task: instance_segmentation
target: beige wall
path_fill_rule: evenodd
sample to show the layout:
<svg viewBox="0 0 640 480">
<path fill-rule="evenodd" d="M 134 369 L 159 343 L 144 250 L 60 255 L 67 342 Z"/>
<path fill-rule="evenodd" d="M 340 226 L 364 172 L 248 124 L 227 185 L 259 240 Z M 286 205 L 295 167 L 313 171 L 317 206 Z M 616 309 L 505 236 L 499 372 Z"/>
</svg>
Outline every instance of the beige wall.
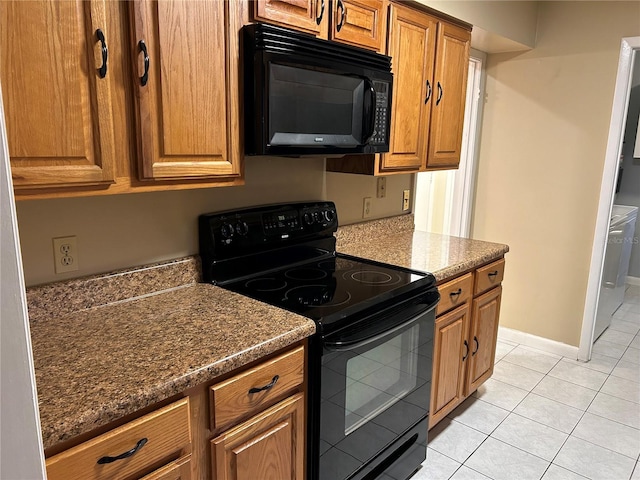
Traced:
<svg viewBox="0 0 640 480">
<path fill-rule="evenodd" d="M 538 8 L 538 1 L 496 1 L 474 0 L 418 0 L 418 1 L 439 11 L 472 24 L 474 28 L 472 34 L 472 47 L 489 53 L 522 50 L 534 47 L 535 43 Z"/>
<path fill-rule="evenodd" d="M 160 261 L 198 253 L 197 216 L 202 213 L 275 202 L 322 199 L 324 186 L 324 159 L 266 158 L 246 158 L 246 186 L 79 198 L 22 201 L 17 203 L 17 210 L 26 284 L 29 286 Z M 57 275 L 54 273 L 52 237 L 77 235 L 80 271 Z"/>
<path fill-rule="evenodd" d="M 376 181 L 374 177 L 331 173 L 325 175 L 323 158 L 293 158 L 247 157 L 246 162 L 246 182 L 245 186 L 79 198 L 22 201 L 17 203 L 17 209 L 26 285 L 30 286 L 176 258 L 197 253 L 197 216 L 201 213 L 279 202 L 326 199 L 336 201 L 340 224 L 361 222 L 363 196 L 372 196 L 372 219 L 401 214 L 402 189 L 413 189 L 413 175 L 398 175 L 388 179 L 386 199 L 376 199 Z M 63 274 L 54 274 L 52 237 L 77 235 L 79 271 Z"/>
<path fill-rule="evenodd" d="M 385 198 L 377 198 L 377 178 L 365 175 L 347 174 L 326 172 L 326 198 L 335 202 L 338 213 L 340 225 L 344 225 L 407 213 L 402 211 L 402 198 L 403 190 L 410 189 L 413 196 L 414 175 L 408 174 L 387 176 L 387 192 Z M 371 197 L 371 218 L 362 219 L 364 197 Z"/>
<path fill-rule="evenodd" d="M 487 101 L 484 112 L 475 209 L 471 234 L 476 238 L 508 243 L 511 249 L 508 258 L 501 318 L 501 325 L 576 346 L 579 342 L 589 266 L 621 38 L 640 35 L 640 2 L 541 2 L 536 47 L 527 53 L 489 55 L 487 67 Z"/>
</svg>

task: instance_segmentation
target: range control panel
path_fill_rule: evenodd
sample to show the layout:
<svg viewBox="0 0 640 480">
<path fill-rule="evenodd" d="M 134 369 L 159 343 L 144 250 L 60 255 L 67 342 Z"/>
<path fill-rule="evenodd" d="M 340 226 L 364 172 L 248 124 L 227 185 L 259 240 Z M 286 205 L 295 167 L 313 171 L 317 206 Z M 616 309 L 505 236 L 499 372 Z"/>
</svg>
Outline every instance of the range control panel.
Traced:
<svg viewBox="0 0 640 480">
<path fill-rule="evenodd" d="M 331 202 L 306 202 L 302 203 L 283 204 L 200 215 L 199 220 L 199 234 L 201 257 L 214 260 L 231 258 L 235 256 L 296 243 L 319 237 L 331 236 L 337 230 L 338 222 L 335 205 Z"/>
</svg>

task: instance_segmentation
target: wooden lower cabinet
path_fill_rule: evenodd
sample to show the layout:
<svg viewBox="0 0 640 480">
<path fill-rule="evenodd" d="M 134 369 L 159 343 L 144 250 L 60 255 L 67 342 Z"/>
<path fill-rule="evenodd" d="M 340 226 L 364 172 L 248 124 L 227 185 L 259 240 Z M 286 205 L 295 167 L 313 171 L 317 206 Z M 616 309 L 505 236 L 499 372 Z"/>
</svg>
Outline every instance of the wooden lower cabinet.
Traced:
<svg viewBox="0 0 640 480">
<path fill-rule="evenodd" d="M 212 458 L 215 480 L 302 480 L 304 476 L 304 396 L 300 393 L 290 397 L 223 434 L 211 441 Z"/>
<path fill-rule="evenodd" d="M 470 316 L 470 307 L 466 304 L 437 318 L 435 324 L 434 345 L 438 346 L 434 349 L 432 387 L 432 397 L 430 407 L 430 426 L 434 425 L 456 407 L 464 398 L 466 360 L 469 354 L 468 335 Z"/>
<path fill-rule="evenodd" d="M 439 286 L 444 311 L 439 309 L 435 324 L 432 382 L 430 409 L 429 428 L 434 426 L 461 403 L 492 375 L 494 366 L 502 288 L 499 283 L 488 284 L 486 277 L 502 280 L 504 272 L 504 258 L 473 271 L 473 282 L 469 274 L 455 278 Z M 467 300 L 461 305 L 448 302 L 447 292 Z M 475 296 L 470 295 L 475 291 Z"/>
<path fill-rule="evenodd" d="M 192 480 L 191 469 L 192 469 L 191 454 L 189 454 L 159 469 L 139 480 Z"/>
<path fill-rule="evenodd" d="M 474 391 L 492 375 L 494 365 L 502 287 L 498 286 L 488 292 L 473 300 L 472 316 L 473 321 L 469 338 L 471 353 L 469 360 L 467 383 L 464 394 L 468 395 Z"/>
</svg>

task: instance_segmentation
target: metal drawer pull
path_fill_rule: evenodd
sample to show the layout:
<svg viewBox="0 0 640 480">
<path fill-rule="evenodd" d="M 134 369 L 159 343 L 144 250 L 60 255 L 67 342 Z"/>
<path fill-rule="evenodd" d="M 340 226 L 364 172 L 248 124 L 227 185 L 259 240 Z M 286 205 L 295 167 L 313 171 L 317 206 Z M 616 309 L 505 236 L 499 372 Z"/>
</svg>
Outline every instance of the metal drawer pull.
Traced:
<svg viewBox="0 0 640 480">
<path fill-rule="evenodd" d="M 466 360 L 467 356 L 468 358 L 469 350 L 469 346 L 467 341 L 465 339 L 464 341 L 464 345 L 466 349 L 465 351 L 465 355 L 463 356 L 462 361 Z"/>
<path fill-rule="evenodd" d="M 105 78 L 107 73 L 107 69 L 108 51 L 106 43 L 105 35 L 101 29 L 97 29 L 95 33 L 98 40 L 100 41 L 101 45 L 102 64 L 100 68 L 98 68 L 98 74 L 100 78 Z"/>
<path fill-rule="evenodd" d="M 473 356 L 478 352 L 479 346 L 479 342 L 476 336 L 474 336 L 474 340 L 476 348 L 475 349 L 472 353 L 472 357 Z"/>
<path fill-rule="evenodd" d="M 340 20 L 336 27 L 337 32 L 341 32 L 340 31 L 344 24 L 345 16 L 345 7 L 342 1 L 343 0 L 338 0 L 337 4 L 337 8 L 341 10 L 341 13 Z"/>
<path fill-rule="evenodd" d="M 262 387 L 254 387 L 250 389 L 249 389 L 248 393 L 250 394 L 259 393 L 259 392 L 268 390 L 274 387 L 277 382 L 280 376 L 276 375 L 275 375 L 270 383 Z"/>
<path fill-rule="evenodd" d="M 321 10 L 319 15 L 316 19 L 317 26 L 318 24 L 319 26 L 321 22 L 323 17 L 325 6 L 325 0 L 321 0 Z M 317 8 L 317 3 L 316 5 L 316 10 Z"/>
<path fill-rule="evenodd" d="M 436 101 L 436 105 L 437 107 L 442 99 L 443 93 L 443 89 L 440 83 L 440 82 L 437 83 L 438 91 L 438 97 Z"/>
<path fill-rule="evenodd" d="M 426 84 L 427 92 L 424 102 L 426 105 L 431 96 L 432 92 L 432 88 L 430 83 L 428 79 L 427 78 Z"/>
<path fill-rule="evenodd" d="M 488 272 L 488 276 L 491 277 L 496 277 L 494 276 L 498 275 L 498 271 L 497 270 L 489 273 Z"/>
<path fill-rule="evenodd" d="M 138 451 L 148 442 L 148 438 L 143 438 L 139 440 L 134 448 L 119 455 L 114 457 L 108 456 L 101 457 L 97 462 L 99 464 L 106 464 L 111 463 L 115 461 L 125 459 L 130 457 L 134 455 Z"/>
<path fill-rule="evenodd" d="M 449 294 L 452 300 L 452 301 L 456 301 L 458 296 L 462 293 L 462 289 L 460 287 L 456 292 L 452 292 Z M 455 299 L 453 298 L 456 297 Z"/>
<path fill-rule="evenodd" d="M 143 75 L 139 77 L 141 86 L 146 86 L 148 81 L 150 61 L 146 44 L 143 39 L 138 42 L 139 51 L 143 53 L 144 66 L 144 70 Z"/>
</svg>

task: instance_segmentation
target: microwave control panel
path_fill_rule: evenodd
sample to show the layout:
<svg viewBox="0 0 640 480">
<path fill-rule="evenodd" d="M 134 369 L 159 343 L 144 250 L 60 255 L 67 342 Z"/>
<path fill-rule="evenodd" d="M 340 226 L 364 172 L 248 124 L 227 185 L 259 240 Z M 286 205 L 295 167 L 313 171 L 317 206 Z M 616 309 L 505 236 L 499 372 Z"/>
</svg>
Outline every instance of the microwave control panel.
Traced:
<svg viewBox="0 0 640 480">
<path fill-rule="evenodd" d="M 376 94 L 376 106 L 374 126 L 374 133 L 368 143 L 375 145 L 386 144 L 388 135 L 388 119 L 391 107 L 389 104 L 389 83 L 385 82 L 375 81 L 373 83 Z"/>
</svg>

